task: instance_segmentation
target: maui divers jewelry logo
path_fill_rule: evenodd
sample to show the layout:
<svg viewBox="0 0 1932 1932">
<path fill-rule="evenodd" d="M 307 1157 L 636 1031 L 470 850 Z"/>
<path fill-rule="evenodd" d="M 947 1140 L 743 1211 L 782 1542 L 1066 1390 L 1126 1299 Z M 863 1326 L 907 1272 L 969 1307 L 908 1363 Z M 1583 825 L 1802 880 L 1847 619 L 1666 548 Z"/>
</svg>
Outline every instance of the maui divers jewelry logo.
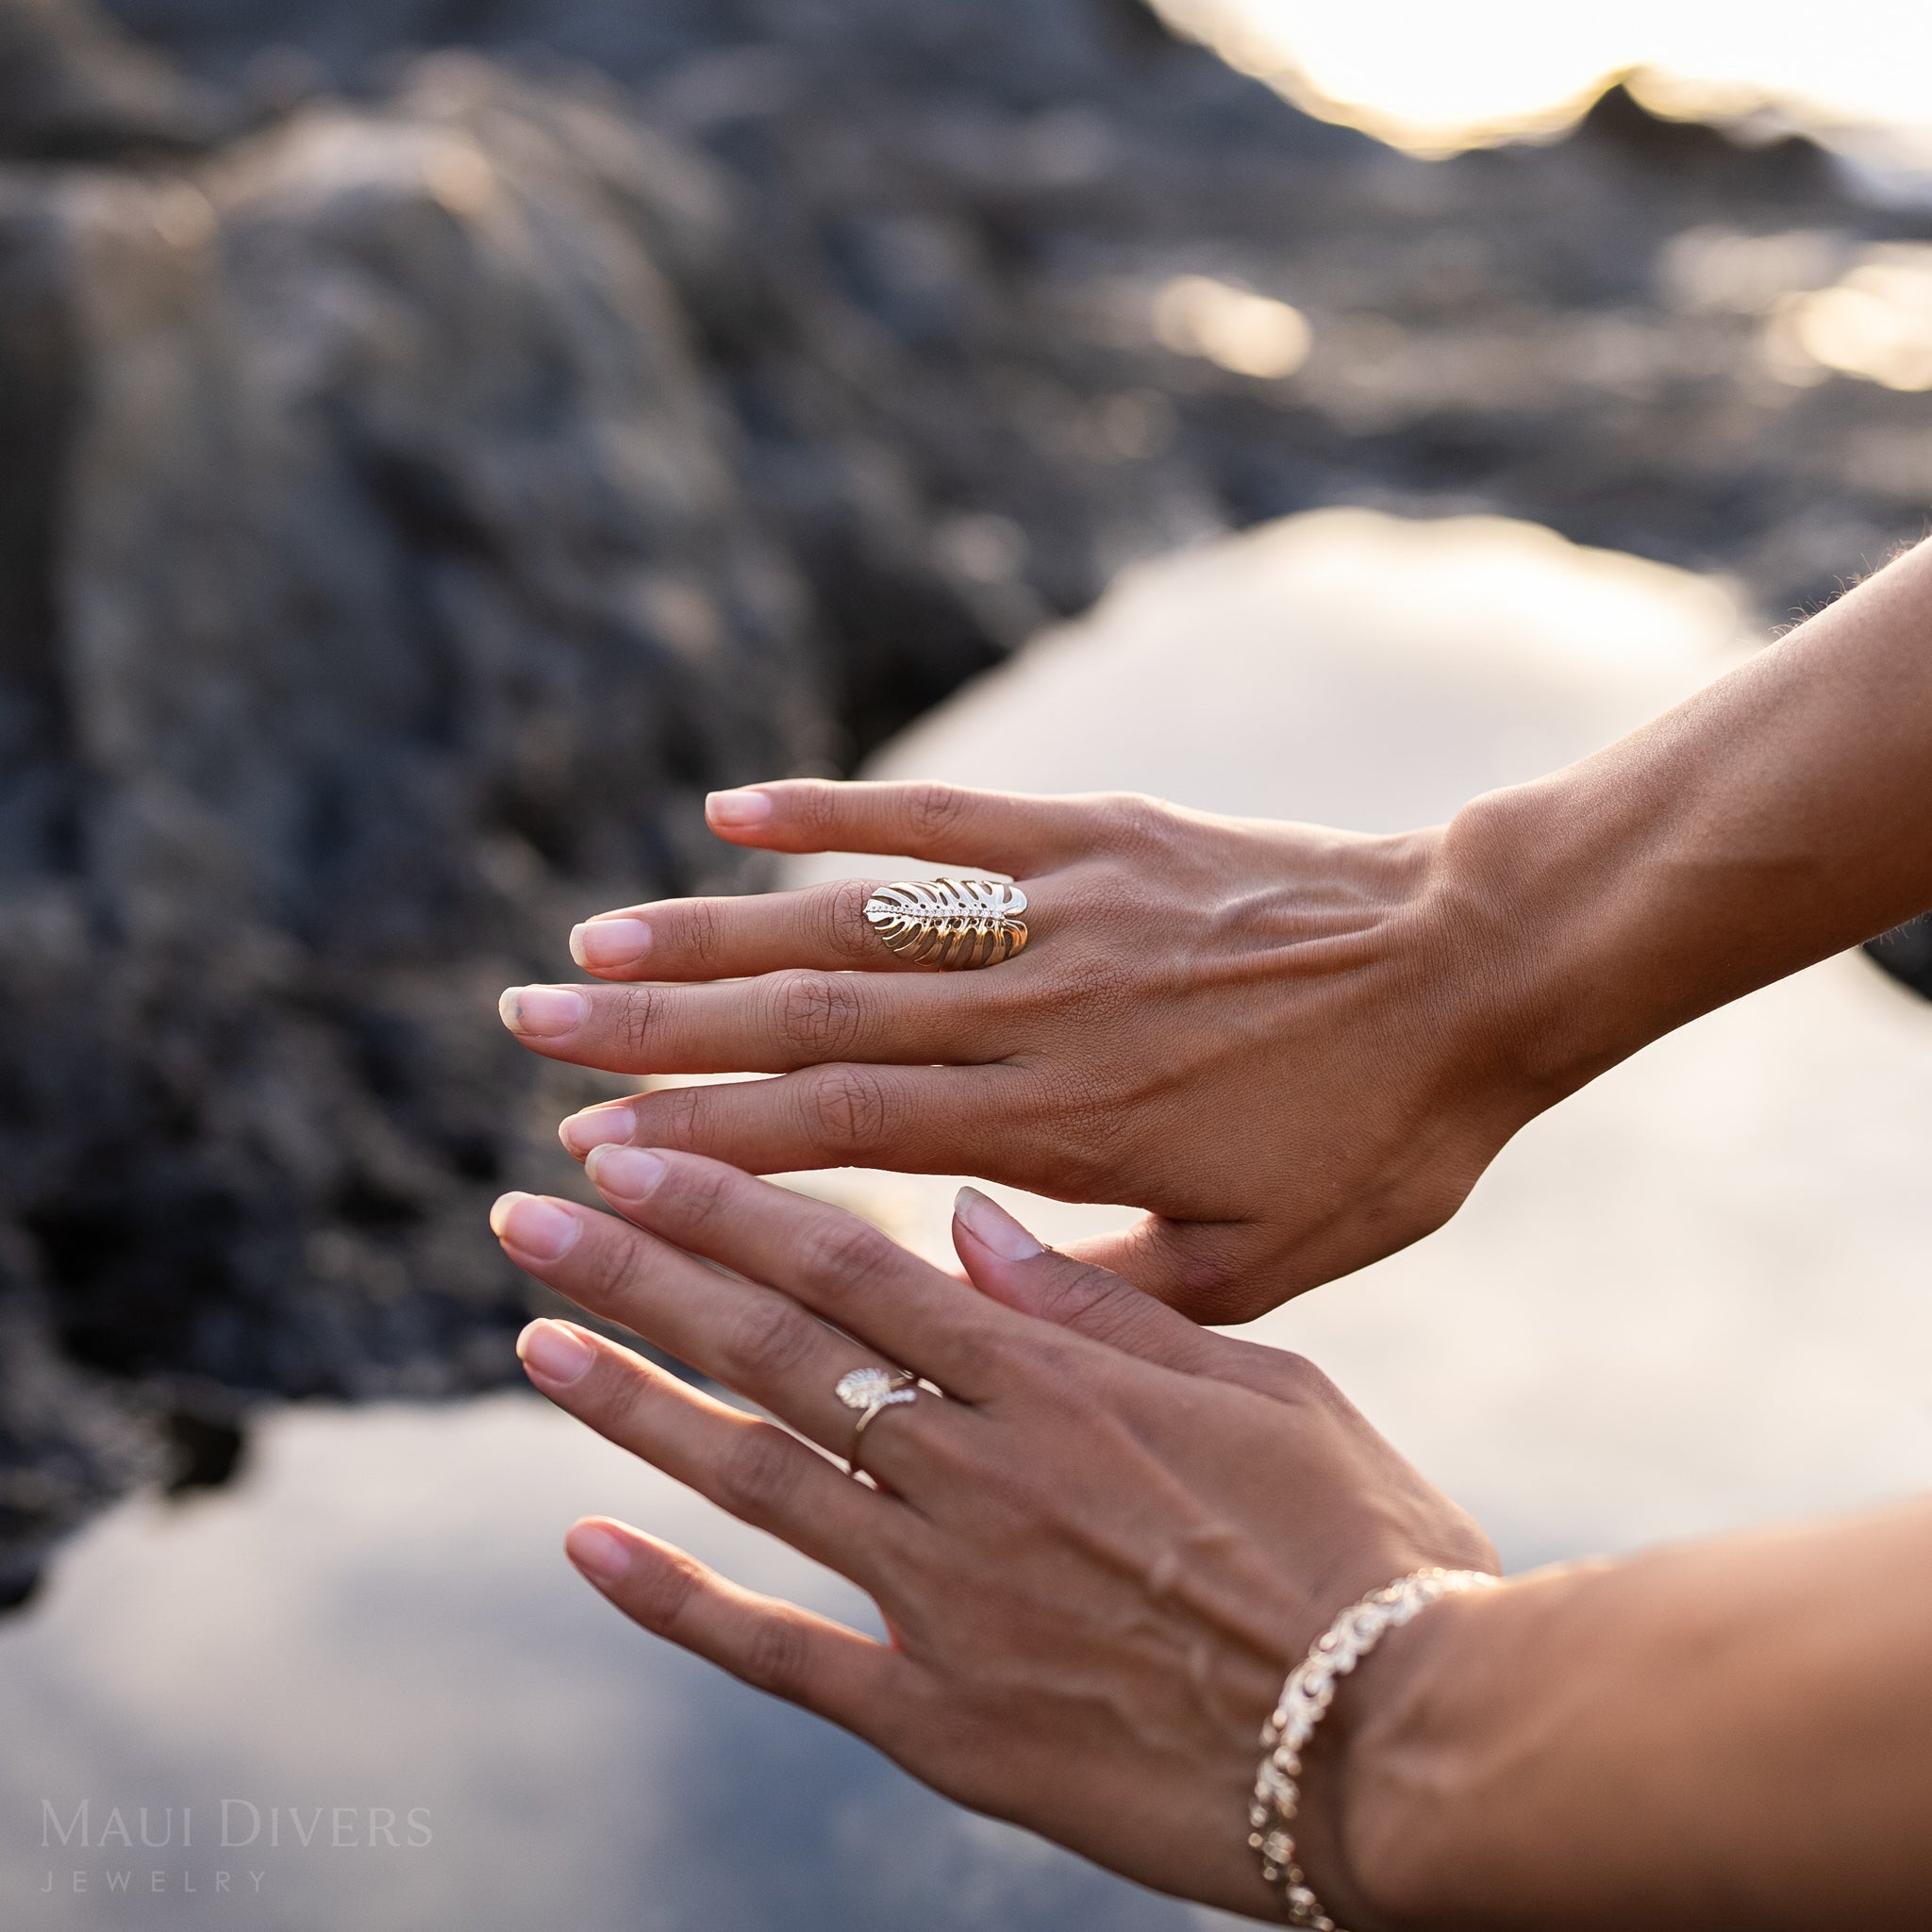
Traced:
<svg viewBox="0 0 1932 1932">
<path fill-rule="evenodd" d="M 47 1855 L 39 1893 L 130 1894 L 178 1893 L 238 1897 L 258 1896 L 271 1888 L 275 1860 L 291 1855 L 357 1853 L 382 1856 L 425 1850 L 435 1841 L 428 1807 L 370 1804 L 294 1805 L 227 1796 L 211 1805 L 157 1806 L 42 1797 L 38 1846 Z"/>
</svg>

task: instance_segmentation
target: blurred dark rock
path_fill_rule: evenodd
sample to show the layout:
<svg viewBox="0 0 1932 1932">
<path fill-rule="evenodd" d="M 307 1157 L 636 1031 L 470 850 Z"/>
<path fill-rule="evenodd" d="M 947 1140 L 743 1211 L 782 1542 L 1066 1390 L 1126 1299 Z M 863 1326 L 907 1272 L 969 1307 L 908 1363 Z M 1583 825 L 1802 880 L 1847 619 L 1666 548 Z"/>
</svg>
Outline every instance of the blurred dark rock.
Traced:
<svg viewBox="0 0 1932 1932">
<path fill-rule="evenodd" d="M 165 1493 L 172 1497 L 187 1496 L 198 1491 L 223 1488 L 234 1479 L 245 1465 L 247 1439 L 239 1417 L 223 1405 L 213 1413 L 198 1409 L 177 1408 L 168 1413 L 161 1427 L 168 1458 L 163 1483 Z"/>
<path fill-rule="evenodd" d="M 1841 163 L 1806 138 L 1747 125 L 1733 132 L 1661 119 L 1619 85 L 1565 138 L 1422 161 L 1307 116 L 1167 30 L 1141 0 L 109 0 L 121 21 L 208 83 L 246 91 L 264 69 L 302 68 L 328 87 L 381 94 L 402 50 L 462 43 L 576 90 L 589 67 L 622 85 L 628 113 L 702 148 L 733 181 L 775 291 L 762 328 L 706 345 L 752 436 L 760 490 L 794 521 L 824 607 L 871 638 L 901 628 L 890 600 L 853 595 L 863 550 L 822 506 L 824 436 L 856 401 L 875 434 L 874 454 L 968 580 L 980 621 L 1004 637 L 1034 616 L 1079 608 L 1121 564 L 1211 531 L 1338 500 L 1403 510 L 1489 509 L 1538 519 L 1576 539 L 1735 575 L 1773 623 L 1813 608 L 1922 529 L 1932 492 L 1932 400 L 1781 361 L 1772 351 L 1778 305 L 1847 269 L 1869 243 L 1932 238 L 1927 209 L 1877 204 Z M 1293 303 L 1314 325 L 1313 355 L 1291 376 L 1257 380 L 1162 345 L 1152 324 L 1156 291 L 1181 274 L 1211 275 Z M 801 358 L 831 370 L 847 391 L 837 403 L 795 393 Z"/>
<path fill-rule="evenodd" d="M 137 1391 L 75 1365 L 61 1349 L 44 1300 L 29 1285 L 17 1241 L 0 1251 L 0 1612 L 14 1607 L 32 1595 L 43 1552 L 56 1534 L 127 1488 L 160 1476 L 166 1466 L 152 1409 Z"/>
<path fill-rule="evenodd" d="M 1866 942 L 1864 951 L 1892 978 L 1927 999 L 1932 999 L 1932 913 L 1924 914 Z"/>
<path fill-rule="evenodd" d="M 316 1396 L 441 1392 L 502 1377 L 528 1296 L 481 1223 L 502 1179 L 559 1172 L 548 1118 L 586 1086 L 521 1054 L 492 1017 L 501 984 L 558 972 L 567 923 L 602 902 L 740 880 L 744 869 L 701 831 L 705 787 L 827 762 L 834 737 L 821 635 L 785 548 L 763 534 L 737 479 L 736 430 L 705 379 L 663 261 L 726 301 L 731 214 L 706 167 L 586 106 L 453 58 L 424 71 L 380 108 L 317 106 L 193 170 L 22 174 L 0 181 L 0 352 L 6 356 L 5 638 L 0 646 L 0 970 L 14 1020 L 0 1042 L 0 1189 L 22 1277 L 7 1394 L 58 1389 L 3 1448 L 26 1482 L 0 1533 L 22 1540 L 30 1491 L 55 1523 L 111 1488 L 116 1464 L 77 1437 L 60 1481 L 46 1478 L 57 1418 L 111 1381 L 140 1392 L 133 1409 L 182 1417 L 205 1389 Z"/>
<path fill-rule="evenodd" d="M 216 92 L 187 79 L 173 64 L 137 44 L 87 0 L 0 0 L 0 158 L 59 160 L 121 159 L 142 153 L 152 158 L 199 152 L 236 125 Z"/>
<path fill-rule="evenodd" d="M 1867 246 L 1932 233 L 1921 213 L 1871 204 L 1818 147 L 1663 122 L 1615 89 L 1567 140 L 1424 163 L 1298 112 L 1124 0 L 113 0 L 114 27 L 73 0 L 0 0 L 0 964 L 13 1021 L 0 1045 L 0 1555 L 16 1593 L 46 1538 L 129 1480 L 208 1481 L 231 1467 L 251 1397 L 444 1393 L 502 1378 L 531 1292 L 494 1252 L 482 1213 L 500 1184 L 567 1185 L 551 1126 L 596 1084 L 521 1055 L 492 1016 L 505 982 L 559 972 L 566 924 L 600 905 L 751 880 L 701 829 L 703 790 L 786 770 L 837 769 L 1130 561 L 1221 529 L 1325 502 L 1526 514 L 1581 539 L 1731 574 L 1782 618 L 1919 532 L 1932 486 L 1932 400 L 1778 363 L 1766 345 L 1781 302 L 1839 275 Z M 1185 275 L 1291 302 L 1313 329 L 1305 366 L 1246 375 L 1157 326 L 1162 293 Z"/>
</svg>

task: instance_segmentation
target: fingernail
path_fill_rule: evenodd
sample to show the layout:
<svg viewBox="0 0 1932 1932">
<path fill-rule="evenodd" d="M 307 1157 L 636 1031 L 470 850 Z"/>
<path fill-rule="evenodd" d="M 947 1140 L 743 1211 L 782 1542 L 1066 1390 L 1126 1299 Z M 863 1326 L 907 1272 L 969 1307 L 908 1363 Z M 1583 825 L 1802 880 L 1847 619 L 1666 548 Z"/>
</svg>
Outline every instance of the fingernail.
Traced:
<svg viewBox="0 0 1932 1932">
<path fill-rule="evenodd" d="M 579 1220 L 560 1205 L 523 1192 L 510 1192 L 498 1199 L 491 1213 L 491 1226 L 501 1241 L 538 1261 L 553 1261 L 562 1257 L 577 1240 L 581 1230 Z"/>
<path fill-rule="evenodd" d="M 528 1324 L 519 1337 L 516 1352 L 523 1362 L 542 1381 L 565 1387 L 579 1380 L 591 1367 L 596 1353 L 591 1345 L 579 1332 L 556 1321 L 537 1320 Z"/>
<path fill-rule="evenodd" d="M 970 1186 L 959 1189 L 955 1205 L 956 1217 L 979 1242 L 1000 1257 L 1011 1260 L 1028 1259 L 1044 1252 L 1043 1247 L 1022 1224 L 991 1199 Z"/>
<path fill-rule="evenodd" d="M 652 944 L 652 929 L 645 922 L 626 916 L 593 920 L 574 926 L 570 939 L 570 953 L 578 965 L 589 970 L 610 969 L 634 963 L 647 954 Z"/>
<path fill-rule="evenodd" d="M 499 999 L 499 1011 L 505 1025 L 514 1032 L 534 1037 L 556 1037 L 572 1031 L 587 1018 L 590 1007 L 582 994 L 565 987 L 529 986 L 507 989 Z"/>
<path fill-rule="evenodd" d="M 608 1584 L 620 1580 L 630 1568 L 631 1553 L 626 1542 L 607 1529 L 595 1524 L 577 1524 L 566 1536 L 566 1551 L 572 1562 L 594 1581 Z"/>
<path fill-rule="evenodd" d="M 565 1148 L 580 1158 L 586 1158 L 594 1149 L 607 1144 L 619 1144 L 631 1139 L 636 1131 L 636 1116 L 628 1107 L 600 1107 L 584 1110 L 567 1118 L 559 1124 L 558 1136 Z"/>
<path fill-rule="evenodd" d="M 753 825 L 763 822 L 771 816 L 774 802 L 768 793 L 752 790 L 738 790 L 709 793 L 706 802 L 706 816 L 712 824 L 738 827 Z"/>
<path fill-rule="evenodd" d="M 606 1144 L 593 1148 L 586 1161 L 587 1172 L 599 1191 L 611 1199 L 641 1203 L 654 1191 L 665 1174 L 666 1164 L 657 1153 L 632 1147 Z"/>
</svg>

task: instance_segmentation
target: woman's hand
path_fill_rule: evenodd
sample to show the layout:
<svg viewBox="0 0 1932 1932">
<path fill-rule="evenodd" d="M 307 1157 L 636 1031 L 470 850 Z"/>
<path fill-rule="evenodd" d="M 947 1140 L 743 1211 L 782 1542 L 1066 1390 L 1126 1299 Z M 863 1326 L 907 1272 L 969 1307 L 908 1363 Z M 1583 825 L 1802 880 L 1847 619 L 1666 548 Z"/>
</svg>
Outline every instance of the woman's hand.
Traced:
<svg viewBox="0 0 1932 1932">
<path fill-rule="evenodd" d="M 1528 1077 L 1507 1008 L 1505 948 L 1498 925 L 1442 830 L 1380 838 L 1188 812 L 1141 797 L 1028 798 L 937 787 L 789 781 L 715 798 L 710 822 L 722 837 L 781 851 L 867 850 L 1014 874 L 1026 890 L 1031 942 L 1018 958 L 974 973 L 909 969 L 875 938 L 861 914 L 871 880 L 761 897 L 669 902 L 610 914 L 576 928 L 574 954 L 611 986 L 512 990 L 505 1019 L 533 1051 L 625 1074 L 761 1071 L 784 1077 L 647 1094 L 575 1115 L 560 1131 L 574 1154 L 618 1141 L 697 1152 L 763 1174 L 844 1164 L 980 1175 L 1063 1199 L 1128 1203 L 1153 1211 L 1136 1229 L 1076 1250 L 1202 1322 L 1235 1323 L 1411 1242 L 1445 1221 L 1508 1136 L 1554 1095 Z"/>
<path fill-rule="evenodd" d="M 1932 544 L 1924 544 L 1650 726 L 1540 782 L 1472 800 L 1446 829 L 1382 839 L 1209 817 L 1135 798 L 1031 799 L 936 787 L 777 783 L 714 798 L 710 823 L 721 837 L 778 851 L 877 851 L 1015 874 L 1028 891 L 1033 941 L 1018 958 L 975 974 L 907 973 L 863 925 L 864 883 L 774 897 L 647 906 L 577 928 L 578 961 L 618 986 L 506 994 L 508 1021 L 534 1050 L 622 1072 L 767 1071 L 782 1079 L 655 1095 L 576 1117 L 563 1131 L 574 1151 L 621 1139 L 691 1149 L 764 1172 L 848 1163 L 984 1175 L 1065 1198 L 1127 1202 L 1154 1214 L 1126 1236 L 1079 1251 L 1202 1321 L 1238 1321 L 1410 1242 L 1446 1220 L 1504 1141 L 1537 1112 L 1677 1024 L 1899 923 L 1932 904 Z"/>
<path fill-rule="evenodd" d="M 702 1158 L 606 1145 L 591 1158 L 591 1176 L 623 1221 L 555 1199 L 507 1195 L 492 1221 L 511 1258 L 545 1282 L 745 1395 L 810 1441 L 841 1456 L 852 1447 L 855 1417 L 833 1394 L 841 1375 L 863 1364 L 903 1364 L 946 1391 L 880 1412 L 863 1437 L 870 1490 L 791 1435 L 693 1391 L 612 1342 L 563 1323 L 534 1323 L 520 1348 L 536 1386 L 591 1427 L 860 1585 L 881 1607 L 890 1644 L 741 1590 L 641 1532 L 604 1520 L 577 1524 L 568 1543 L 577 1567 L 627 1615 L 748 1681 L 843 1724 L 960 1803 L 1019 1822 L 1145 1884 L 1262 1917 L 1274 1911 L 1244 1837 L 1258 1728 L 1287 1673 L 1339 1607 L 1421 1565 L 1494 1568 L 1483 1534 L 1401 1459 L 1316 1370 L 1298 1358 L 1208 1334 L 1082 1263 L 1044 1251 L 986 1199 L 962 1195 L 958 1252 L 980 1292 L 924 1264 L 856 1219 Z M 1318 1736 L 1302 1827 L 1308 1869 L 1335 1912 L 1373 1926 L 1374 1904 L 1352 1875 L 1329 1803 L 1343 1786 L 1353 1688 Z"/>
</svg>

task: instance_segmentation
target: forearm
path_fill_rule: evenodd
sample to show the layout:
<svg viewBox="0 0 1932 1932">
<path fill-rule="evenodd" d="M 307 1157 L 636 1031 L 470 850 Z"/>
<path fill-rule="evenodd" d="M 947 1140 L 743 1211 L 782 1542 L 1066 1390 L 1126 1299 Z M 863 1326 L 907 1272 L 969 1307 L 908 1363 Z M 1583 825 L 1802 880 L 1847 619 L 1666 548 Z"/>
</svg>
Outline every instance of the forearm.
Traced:
<svg viewBox="0 0 1932 1932">
<path fill-rule="evenodd" d="M 1923 1925 L 1932 1885 L 1932 1506 L 1922 1504 L 1855 1521 L 1667 1550 L 1620 1563 L 1537 1573 L 1486 1597 L 1441 1605 L 1363 1670 L 1360 1708 L 1341 1769 L 1341 1827 L 1355 1885 L 1387 1925 L 1412 1927 L 1775 1927 Z"/>
<path fill-rule="evenodd" d="M 1490 908 L 1498 983 L 1526 1076 L 1557 1097 L 1676 1024 L 1932 908 L 1932 545 L 1919 548 L 1693 699 L 1603 752 L 1540 782 L 1477 799 L 1450 827 L 1447 870 Z"/>
</svg>

